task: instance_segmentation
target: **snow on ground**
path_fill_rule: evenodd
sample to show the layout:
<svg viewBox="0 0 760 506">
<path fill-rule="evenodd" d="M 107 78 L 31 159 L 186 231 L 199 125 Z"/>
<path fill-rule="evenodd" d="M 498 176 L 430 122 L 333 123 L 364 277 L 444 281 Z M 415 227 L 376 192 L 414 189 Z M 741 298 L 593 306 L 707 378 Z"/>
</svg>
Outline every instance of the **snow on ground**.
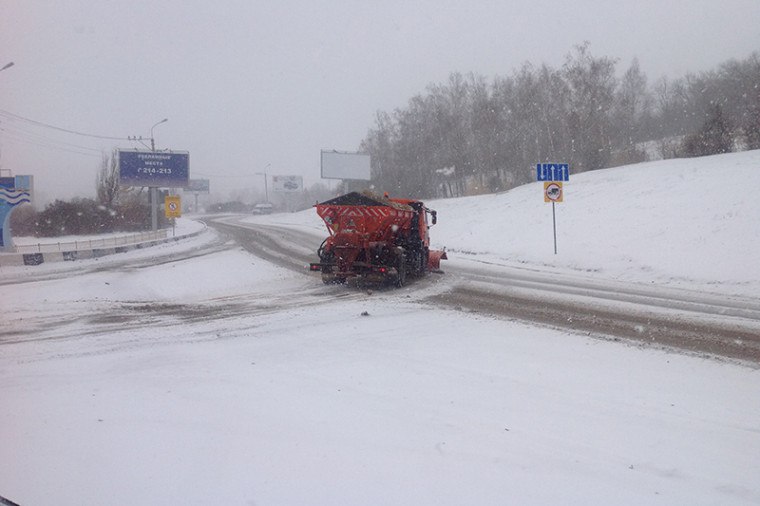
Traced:
<svg viewBox="0 0 760 506">
<path fill-rule="evenodd" d="M 131 255 L 140 262 L 151 248 L 98 259 L 103 268 L 68 278 L 0 285 L 3 318 L 0 346 L 0 495 L 22 504 L 347 504 L 618 504 L 759 504 L 760 455 L 760 369 L 644 348 L 419 304 L 411 296 L 415 287 L 371 293 L 339 287 L 323 287 L 317 277 L 285 271 L 236 249 L 137 269 L 118 263 Z M 552 255 L 550 210 L 536 184 L 494 196 L 435 202 L 441 221 L 432 231 L 435 243 L 450 247 L 452 257 L 567 270 L 592 275 L 658 282 L 733 291 L 748 288 L 758 277 L 758 268 L 745 261 L 740 274 L 715 259 L 735 262 L 742 255 L 726 245 L 743 244 L 743 254 L 758 246 L 756 219 L 750 213 L 748 192 L 738 192 L 730 173 L 756 188 L 757 177 L 749 167 L 760 162 L 758 151 L 721 157 L 649 164 L 570 177 L 565 203 L 558 205 L 560 256 Z M 312 212 L 251 218 L 255 221 L 289 222 L 312 232 L 324 230 Z M 165 247 L 178 253 L 209 238 L 211 233 Z M 688 197 L 667 190 L 678 183 L 693 195 Z M 608 193 L 620 185 L 635 187 L 622 195 Z M 712 260 L 702 266 L 688 265 L 704 256 Z M 693 217 L 701 226 L 684 227 Z"/>
<path fill-rule="evenodd" d="M 291 310 L 249 318 L 223 322 L 226 334 L 188 343 L 186 334 L 199 331 L 191 326 L 157 328 L 153 334 L 122 329 L 107 337 L 114 343 L 131 343 L 126 349 L 93 352 L 85 341 L 72 346 L 37 344 L 36 354 L 20 361 L 3 359 L 2 392 L 5 407 L 0 418 L 5 436 L 0 458 L 0 488 L 22 504 L 508 504 L 752 504 L 760 500 L 757 478 L 760 450 L 757 371 L 687 357 L 635 349 L 516 324 L 384 301 L 366 300 L 331 304 L 328 311 Z M 61 360 L 57 349 L 75 353 Z"/>
<path fill-rule="evenodd" d="M 182 239 L 180 243 L 170 241 L 147 248 L 90 259 L 80 259 L 74 262 L 67 261 L 49 262 L 34 266 L 18 265 L 0 265 L 0 282 L 26 278 L 36 276 L 75 272 L 101 265 L 109 265 L 115 261 L 121 261 L 128 260 L 133 262 L 142 261 L 163 256 L 170 256 L 174 253 L 203 247 L 215 240 L 216 235 L 213 231 L 205 230 L 206 226 L 202 221 L 180 218 L 177 223 L 175 238 L 195 234 L 193 237 Z M 15 244 L 55 244 L 59 242 L 64 243 L 63 238 L 46 238 L 21 237 L 13 239 Z M 83 243 L 91 239 L 96 240 L 98 236 L 65 236 L 65 242 L 76 242 Z M 119 237 L 118 233 L 107 234 L 110 238 Z M 0 291 L 0 303 L 5 302 Z M 169 237 L 173 236 L 170 231 Z"/>
<path fill-rule="evenodd" d="M 569 182 L 564 183 L 564 202 L 556 205 L 558 255 L 554 255 L 552 205 L 543 201 L 543 183 L 529 184 L 498 194 L 427 202 L 430 207 L 438 211 L 439 222 L 431 231 L 433 247 L 447 247 L 453 261 L 467 260 L 569 271 L 589 276 L 753 296 L 760 294 L 760 263 L 754 260 L 760 250 L 760 222 L 755 188 L 760 188 L 760 150 L 707 157 L 660 161 L 571 175 Z M 325 230 L 313 209 L 299 213 L 253 217 L 248 221 L 297 224 L 307 230 Z"/>
<path fill-rule="evenodd" d="M 576 271 L 597 273 L 603 277 L 754 295 L 760 294 L 760 264 L 754 261 L 750 252 L 760 251 L 760 226 L 754 188 L 760 188 L 760 150 L 718 156 L 653 162 L 574 175 L 565 183 L 564 202 L 556 205 L 558 254 L 554 255 L 553 246 L 551 204 L 542 202 L 543 186 L 539 183 L 522 186 L 504 194 L 435 203 L 441 215 L 441 227 L 436 230 L 435 240 L 460 252 L 486 253 L 504 260 L 556 266 Z M 446 227 L 446 218 L 456 215 L 454 227 Z"/>
</svg>

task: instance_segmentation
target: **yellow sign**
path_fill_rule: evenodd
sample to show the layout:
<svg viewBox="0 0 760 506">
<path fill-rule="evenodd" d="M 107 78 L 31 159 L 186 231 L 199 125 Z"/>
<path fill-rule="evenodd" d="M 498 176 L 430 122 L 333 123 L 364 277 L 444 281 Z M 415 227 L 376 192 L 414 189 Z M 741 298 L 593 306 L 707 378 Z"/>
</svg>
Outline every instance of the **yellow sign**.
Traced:
<svg viewBox="0 0 760 506">
<path fill-rule="evenodd" d="M 545 181 L 544 184 L 544 201 L 548 203 L 549 202 L 556 202 L 558 203 L 563 202 L 563 186 L 562 182 L 556 181 Z"/>
<path fill-rule="evenodd" d="M 181 201 L 179 196 L 165 196 L 165 214 L 166 218 L 176 218 L 181 217 Z"/>
</svg>

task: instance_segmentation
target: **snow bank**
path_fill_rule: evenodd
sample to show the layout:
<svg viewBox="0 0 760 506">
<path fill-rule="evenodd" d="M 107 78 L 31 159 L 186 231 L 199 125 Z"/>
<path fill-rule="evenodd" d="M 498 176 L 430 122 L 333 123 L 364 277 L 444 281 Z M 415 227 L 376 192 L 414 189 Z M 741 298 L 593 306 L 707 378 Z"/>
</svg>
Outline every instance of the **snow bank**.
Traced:
<svg viewBox="0 0 760 506">
<path fill-rule="evenodd" d="M 554 256 L 552 230 L 552 205 L 543 202 L 542 183 L 529 184 L 501 194 L 432 202 L 439 212 L 440 226 L 434 229 L 433 239 L 436 244 L 445 245 L 456 253 L 486 255 L 501 260 L 562 268 L 632 281 L 692 285 L 722 291 L 760 294 L 760 263 L 753 261 L 753 252 L 760 252 L 760 226 L 754 188 L 760 188 L 760 150 L 700 158 L 660 161 L 571 175 L 570 181 L 565 183 L 564 202 L 556 205 L 558 254 Z"/>
<path fill-rule="evenodd" d="M 438 211 L 439 222 L 431 231 L 433 247 L 449 249 L 452 262 L 473 261 L 575 272 L 590 276 L 753 296 L 760 293 L 760 262 L 754 261 L 760 250 L 760 216 L 755 196 L 760 185 L 760 150 L 707 157 L 659 161 L 575 174 L 564 185 L 564 202 L 556 205 L 558 255 L 554 255 L 552 206 L 543 201 L 543 183 L 532 183 L 498 194 L 432 201 L 426 204 Z M 313 209 L 297 213 L 255 217 L 248 220 L 263 223 L 290 224 L 326 234 L 323 224 Z"/>
</svg>

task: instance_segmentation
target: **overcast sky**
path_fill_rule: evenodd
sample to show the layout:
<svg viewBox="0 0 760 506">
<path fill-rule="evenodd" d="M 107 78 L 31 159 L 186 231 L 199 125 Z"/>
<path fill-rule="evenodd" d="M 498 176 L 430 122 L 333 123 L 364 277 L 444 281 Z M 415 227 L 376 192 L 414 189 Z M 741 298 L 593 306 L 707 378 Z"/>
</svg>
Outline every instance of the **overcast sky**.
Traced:
<svg viewBox="0 0 760 506">
<path fill-rule="evenodd" d="M 651 84 L 663 75 L 675 79 L 690 71 L 709 70 L 725 60 L 745 58 L 760 48 L 760 0 L 638 0 L 512 1 L 384 0 L 380 2 L 338 0 L 316 1 L 76 0 L 0 0 L 0 67 L 11 61 L 16 65 L 0 72 L 0 110 L 66 130 L 112 137 L 149 136 L 152 125 L 166 117 L 169 121 L 154 128 L 157 147 L 189 151 L 191 178 L 209 177 L 213 190 L 226 194 L 241 188 L 263 189 L 263 170 L 272 175 L 304 175 L 307 184 L 319 181 L 319 149 L 355 150 L 374 123 L 375 112 L 398 109 L 428 85 L 445 81 L 451 72 L 474 73 L 490 78 L 509 74 L 526 61 L 560 66 L 574 45 L 589 40 L 593 55 L 619 58 L 619 74 L 637 57 Z M 141 146 L 130 141 L 99 140 L 0 116 L 0 165 L 4 174 L 34 174 L 38 196 L 45 199 L 93 196 L 102 151 Z"/>
</svg>

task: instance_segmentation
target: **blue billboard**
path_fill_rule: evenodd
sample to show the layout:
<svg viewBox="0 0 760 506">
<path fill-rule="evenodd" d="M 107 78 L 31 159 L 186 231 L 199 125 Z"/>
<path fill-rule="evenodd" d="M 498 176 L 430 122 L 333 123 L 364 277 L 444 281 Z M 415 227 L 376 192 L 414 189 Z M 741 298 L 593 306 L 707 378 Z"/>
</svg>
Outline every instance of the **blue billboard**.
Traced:
<svg viewBox="0 0 760 506">
<path fill-rule="evenodd" d="M 119 172 L 119 184 L 126 186 L 172 188 L 187 187 L 189 178 L 189 152 L 170 152 L 127 150 L 119 150 L 118 154 Z"/>
</svg>

